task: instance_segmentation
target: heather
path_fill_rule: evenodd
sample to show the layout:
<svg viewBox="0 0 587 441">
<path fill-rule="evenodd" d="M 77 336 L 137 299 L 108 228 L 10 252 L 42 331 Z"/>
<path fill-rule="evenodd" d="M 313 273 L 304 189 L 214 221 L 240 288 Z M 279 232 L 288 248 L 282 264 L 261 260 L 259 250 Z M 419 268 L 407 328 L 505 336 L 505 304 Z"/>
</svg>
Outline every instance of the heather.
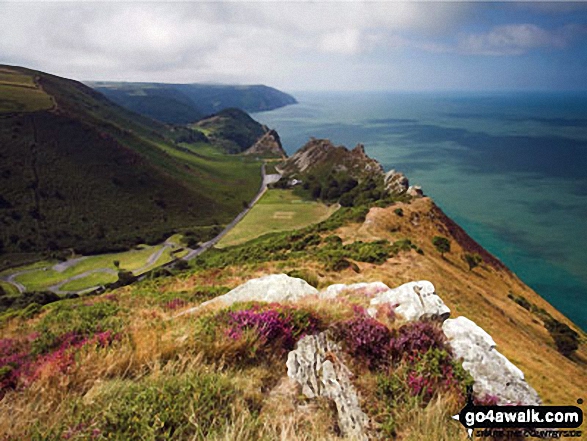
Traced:
<svg viewBox="0 0 587 441">
<path fill-rule="evenodd" d="M 202 350 L 210 357 L 214 359 L 230 357 L 232 362 L 254 364 L 276 357 L 281 358 L 294 348 L 296 342 L 306 334 L 313 334 L 325 329 L 325 320 L 309 309 L 290 305 L 283 305 L 275 303 L 246 302 L 237 304 L 213 314 L 202 316 L 197 320 L 195 338 Z"/>
</svg>

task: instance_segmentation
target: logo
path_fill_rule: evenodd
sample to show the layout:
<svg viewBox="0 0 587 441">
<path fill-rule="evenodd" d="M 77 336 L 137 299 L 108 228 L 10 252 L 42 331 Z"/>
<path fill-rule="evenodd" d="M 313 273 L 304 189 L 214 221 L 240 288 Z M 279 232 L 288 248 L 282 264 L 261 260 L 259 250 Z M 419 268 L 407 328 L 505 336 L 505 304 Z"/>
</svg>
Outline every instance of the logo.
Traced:
<svg viewBox="0 0 587 441">
<path fill-rule="evenodd" d="M 476 432 L 483 436 L 496 436 L 495 429 L 522 429 L 516 432 L 517 436 L 541 436 L 539 429 L 574 429 L 580 427 L 583 422 L 583 412 L 578 406 L 500 406 L 496 405 L 490 406 L 479 406 L 474 404 L 472 387 L 467 387 L 467 403 L 460 412 L 452 417 L 463 425 L 466 429 L 470 438 L 477 429 L 487 429 Z M 564 435 L 567 437 L 581 436 L 581 431 L 570 431 Z M 582 404 L 582 399 L 577 401 Z"/>
</svg>

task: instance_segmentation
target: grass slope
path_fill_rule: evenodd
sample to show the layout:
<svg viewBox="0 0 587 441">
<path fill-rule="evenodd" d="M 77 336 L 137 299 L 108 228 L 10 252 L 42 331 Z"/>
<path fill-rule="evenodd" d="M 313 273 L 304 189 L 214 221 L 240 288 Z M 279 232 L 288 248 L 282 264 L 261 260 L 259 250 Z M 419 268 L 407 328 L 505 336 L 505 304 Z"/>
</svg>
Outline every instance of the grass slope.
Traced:
<svg viewBox="0 0 587 441">
<path fill-rule="evenodd" d="M 2 66 L 3 79 L 30 85 L 22 89 L 31 92 L 19 97 L 20 112 L 4 109 L 0 114 L 0 251 L 0 264 L 4 266 L 38 257 L 40 251 L 72 249 L 84 254 L 120 250 L 139 243 L 155 243 L 175 232 L 199 226 L 210 226 L 227 223 L 242 209 L 243 202 L 252 199 L 260 184 L 260 164 L 245 158 L 225 156 L 216 148 L 204 142 L 193 142 L 203 137 L 188 129 L 167 127 L 122 109 L 91 89 L 76 82 L 27 69 Z M 56 103 L 49 109 L 39 105 L 39 94 L 49 97 L 47 103 Z M 0 94 L 13 86 L 0 86 Z"/>
<path fill-rule="evenodd" d="M 167 273 L 96 297 L 65 300 L 0 321 L 0 357 L 4 396 L 0 401 L 0 436 L 10 439 L 219 439 L 278 439 L 339 440 L 335 411 L 328 401 L 303 399 L 299 388 L 287 381 L 286 355 L 300 334 L 331 328 L 344 347 L 343 360 L 353 373 L 352 382 L 359 392 L 362 408 L 371 418 L 370 434 L 376 439 L 453 441 L 468 439 L 462 427 L 450 418 L 464 405 L 463 386 L 469 381 L 438 339 L 437 324 L 406 325 L 392 314 L 381 314 L 374 320 L 356 312 L 369 301 L 362 292 L 326 300 L 309 298 L 290 305 L 243 303 L 226 308 L 219 304 L 195 314 L 172 318 L 182 311 L 224 293 L 254 277 L 279 272 L 295 273 L 321 288 L 331 284 L 381 280 L 393 287 L 410 280 L 429 279 L 453 312 L 451 316 L 466 315 L 492 334 L 498 349 L 524 371 L 527 381 L 537 390 L 546 404 L 572 405 L 583 393 L 587 378 L 587 355 L 584 332 L 579 350 L 569 358 L 560 354 L 538 316 L 515 302 L 507 295 L 523 296 L 559 321 L 575 326 L 495 260 L 489 259 L 470 271 L 462 254 L 476 250 L 476 244 L 446 218 L 428 198 L 381 208 L 342 208 L 323 223 L 290 233 L 279 233 L 222 251 L 203 254 L 195 266 L 180 273 Z M 385 340 L 409 331 L 410 341 L 435 342 L 433 349 L 400 347 L 391 360 L 380 357 L 385 353 Z M 425 376 L 431 385 L 426 393 L 418 393 L 406 378 L 410 373 Z M 340 270 L 331 269 L 325 256 L 350 258 L 355 265 Z M 440 233 L 451 241 L 450 251 L 441 256 L 431 240 Z"/>
<path fill-rule="evenodd" d="M 217 247 L 222 248 L 240 244 L 269 233 L 292 230 L 304 227 L 325 220 L 336 210 L 336 205 L 328 206 L 319 202 L 304 200 L 294 195 L 291 190 L 268 190 L 265 194 L 244 218 L 218 243 Z"/>
<path fill-rule="evenodd" d="M 241 153 L 250 147 L 262 136 L 266 133 L 267 128 L 254 120 L 244 111 L 234 108 L 229 108 L 203 119 L 192 125 L 194 129 L 201 131 L 224 150 L 229 153 Z"/>
</svg>

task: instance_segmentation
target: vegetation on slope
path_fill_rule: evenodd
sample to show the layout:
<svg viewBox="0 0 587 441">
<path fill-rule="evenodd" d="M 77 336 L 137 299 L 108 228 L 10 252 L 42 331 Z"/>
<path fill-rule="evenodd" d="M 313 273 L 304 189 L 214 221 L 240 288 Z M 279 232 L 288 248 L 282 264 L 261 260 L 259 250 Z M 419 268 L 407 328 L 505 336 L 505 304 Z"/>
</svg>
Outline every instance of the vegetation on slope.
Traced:
<svg viewBox="0 0 587 441">
<path fill-rule="evenodd" d="M 221 147 L 225 152 L 234 154 L 244 152 L 266 133 L 268 129 L 254 120 L 244 111 L 234 108 L 229 108 L 203 119 L 192 125 L 192 127 L 205 133 L 207 137 Z"/>
<path fill-rule="evenodd" d="M 200 226 L 209 228 L 229 222 L 242 208 L 243 202 L 252 199 L 260 184 L 260 164 L 246 158 L 226 156 L 214 146 L 202 141 L 205 137 L 189 129 L 176 127 L 171 129 L 118 107 L 93 90 L 79 83 L 31 70 L 4 66 L 2 70 L 3 80 L 35 85 L 22 88 L 27 94 L 19 97 L 20 111 L 14 112 L 15 105 L 3 110 L 0 120 L 0 251 L 0 264 L 4 266 L 28 259 L 38 258 L 39 253 L 70 249 L 83 254 L 122 250 L 138 243 L 157 243 L 174 232 Z M 50 109 L 38 106 L 39 92 L 55 105 Z M 11 87 L 1 84 L 0 94 Z"/>
<path fill-rule="evenodd" d="M 569 358 L 561 355 L 544 327 L 533 318 L 531 312 L 508 299 L 510 290 L 566 325 L 574 326 L 510 273 L 485 262 L 470 271 L 461 257 L 472 245 L 451 235 L 431 201 L 418 199 L 386 208 L 368 207 L 341 208 L 323 223 L 294 232 L 273 234 L 242 245 L 202 255 L 200 261 L 183 272 L 165 270 L 145 280 L 97 297 L 65 300 L 1 321 L 0 370 L 4 397 L 0 401 L 0 435 L 8 439 L 161 439 L 339 439 L 335 412 L 326 401 L 301 398 L 299 391 L 286 383 L 286 353 L 302 335 L 328 329 L 344 348 L 344 362 L 351 368 L 363 409 L 371 417 L 373 435 L 388 439 L 453 441 L 466 438 L 466 431 L 449 417 L 463 406 L 463 387 L 471 381 L 453 357 L 435 323 L 404 324 L 390 309 L 371 319 L 363 311 L 369 299 L 359 293 L 344 293 L 334 300 L 307 299 L 290 305 L 250 302 L 204 309 L 196 314 L 172 318 L 180 312 L 222 294 L 249 279 L 268 273 L 285 272 L 303 277 L 320 288 L 336 283 L 382 280 L 392 287 L 413 279 L 430 279 L 455 316 L 463 314 L 473 319 L 493 336 L 500 351 L 518 365 L 546 403 L 569 404 L 584 390 L 586 354 L 584 344 Z M 452 242 L 443 259 L 431 240 L 440 234 Z M 352 263 L 348 268 L 332 268 L 332 255 Z M 401 207 L 403 216 L 393 213 Z"/>
<path fill-rule="evenodd" d="M 289 95 L 273 88 L 261 85 L 253 86 L 243 86 L 188 84 L 128 83 L 104 82 L 94 82 L 89 84 L 114 102 L 135 112 L 166 123 L 183 124 L 191 123 L 199 119 L 203 116 L 212 114 L 228 108 L 238 108 L 248 112 L 252 112 L 270 110 L 296 103 L 295 99 Z"/>
</svg>

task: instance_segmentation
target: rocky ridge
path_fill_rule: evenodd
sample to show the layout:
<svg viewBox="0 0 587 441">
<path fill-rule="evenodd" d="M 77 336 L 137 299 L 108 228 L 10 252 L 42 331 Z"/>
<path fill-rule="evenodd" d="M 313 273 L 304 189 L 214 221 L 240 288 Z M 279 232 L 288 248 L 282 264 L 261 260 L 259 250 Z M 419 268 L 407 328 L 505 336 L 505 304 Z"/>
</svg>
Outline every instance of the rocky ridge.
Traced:
<svg viewBox="0 0 587 441">
<path fill-rule="evenodd" d="M 379 162 L 369 157 L 366 153 L 363 144 L 358 144 L 354 149 L 350 150 L 343 146 L 335 146 L 330 140 L 311 138 L 311 140 L 307 143 L 292 156 L 287 161 L 282 167 L 284 174 L 289 175 L 312 173 L 317 173 L 325 175 L 331 172 L 347 172 L 352 176 L 356 178 L 361 178 L 367 175 L 371 175 L 384 176 L 384 170 Z"/>
<path fill-rule="evenodd" d="M 302 279 L 291 277 L 284 274 L 274 274 L 250 280 L 224 295 L 213 299 L 183 313 L 192 313 L 210 305 L 230 305 L 235 302 L 252 301 L 285 303 L 298 301 L 305 298 L 334 299 L 344 294 L 355 293 L 369 301 L 368 313 L 374 318 L 382 307 L 391 307 L 395 314 L 405 321 L 436 320 L 443 323 L 442 329 L 455 356 L 462 360 L 462 367 L 474 378 L 474 391 L 477 397 L 497 400 L 497 404 L 515 404 L 538 405 L 542 402 L 535 390 L 525 381 L 523 372 L 496 350 L 496 344 L 489 335 L 472 321 L 463 316 L 448 320 L 450 310 L 436 293 L 433 284 L 428 281 L 409 282 L 393 289 L 381 282 L 332 285 L 320 291 L 310 285 Z M 299 385 L 300 390 L 307 398 L 324 397 L 332 400 L 337 408 L 340 429 L 347 435 L 357 439 L 367 439 L 368 419 L 360 407 L 356 391 L 351 383 L 352 374 L 344 361 L 345 355 L 327 333 L 308 335 L 299 340 L 294 350 L 289 353 L 287 364 L 289 378 Z"/>
</svg>

